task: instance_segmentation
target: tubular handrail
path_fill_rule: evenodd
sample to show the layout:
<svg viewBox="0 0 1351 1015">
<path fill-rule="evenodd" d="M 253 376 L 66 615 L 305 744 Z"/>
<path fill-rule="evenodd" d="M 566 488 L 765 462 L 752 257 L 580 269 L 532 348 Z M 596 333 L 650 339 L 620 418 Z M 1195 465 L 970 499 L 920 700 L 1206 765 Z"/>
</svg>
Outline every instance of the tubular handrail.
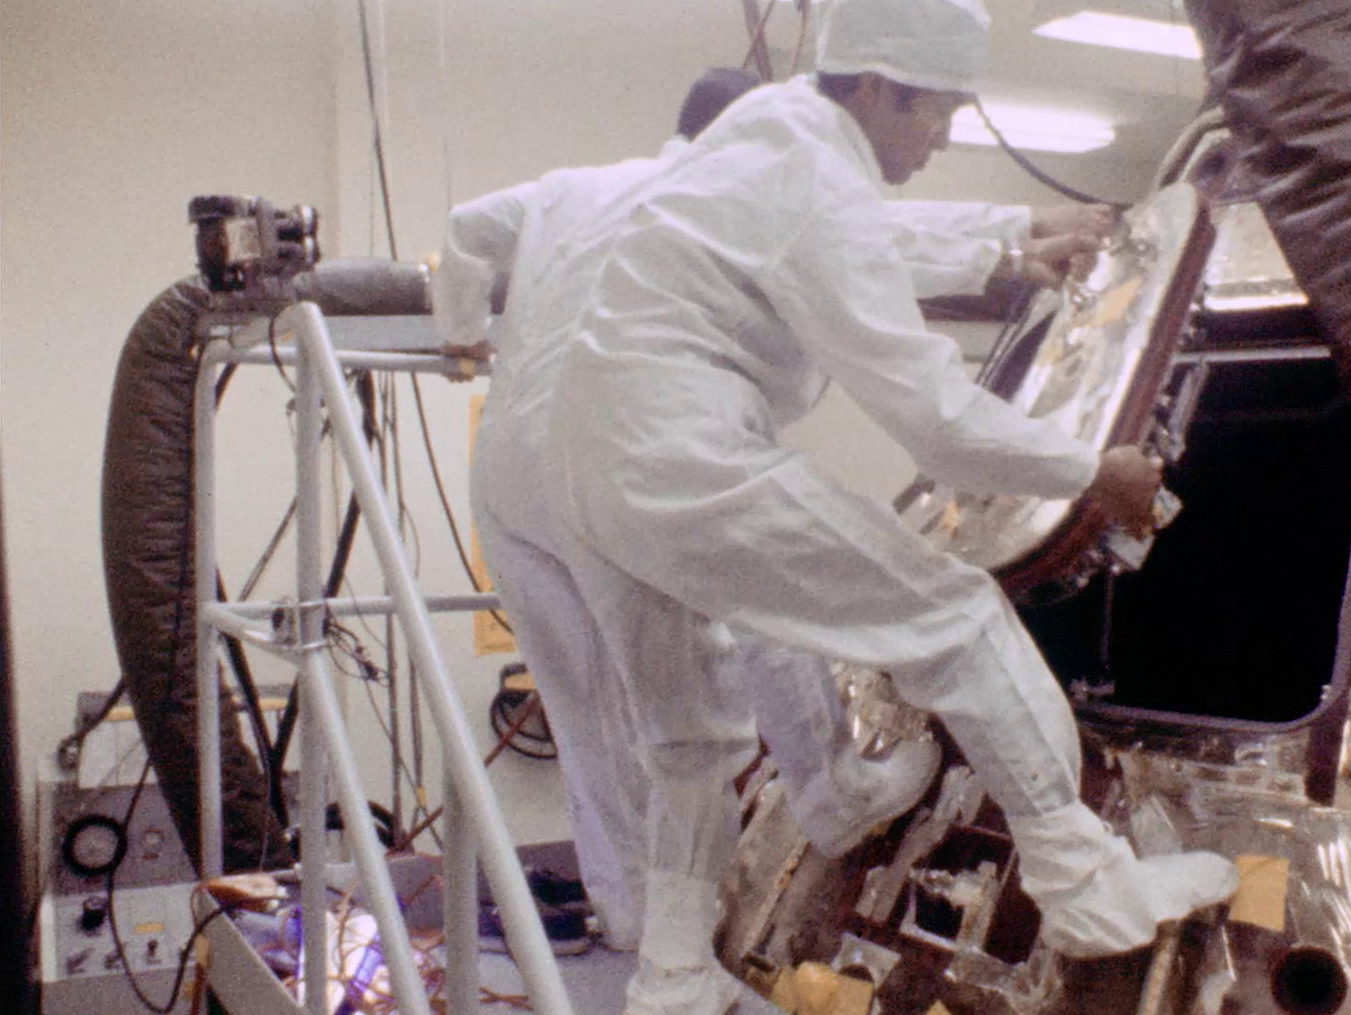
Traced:
<svg viewBox="0 0 1351 1015">
<path fill-rule="evenodd" d="M 370 532 L 392 607 L 402 626 L 415 674 L 442 743 L 446 794 L 443 881 L 447 950 L 446 985 L 450 1011 L 474 1011 L 477 1006 L 477 864 L 479 857 L 504 921 L 509 947 L 521 970 L 535 1010 L 543 1015 L 572 1015 L 572 1009 L 512 841 L 473 741 L 473 734 L 436 643 L 427 601 L 419 591 L 350 399 L 341 366 L 347 361 L 392 370 L 426 371 L 436 365 L 427 354 L 336 352 L 321 310 L 311 302 L 287 307 L 275 321 L 274 330 L 295 334 L 294 348 L 286 353 L 296 364 L 297 443 L 297 639 L 288 652 L 298 660 L 305 752 L 301 773 L 302 901 L 306 948 L 305 1005 L 313 1015 L 325 1012 L 326 938 L 325 774 L 329 766 L 342 809 L 351 815 L 365 810 L 365 795 L 323 647 L 320 444 L 325 412 Z M 259 604 L 230 603 L 234 618 L 217 606 L 214 498 L 214 387 L 217 368 L 227 362 L 273 362 L 273 357 L 213 340 L 203 351 L 195 405 L 196 587 L 198 606 L 198 710 L 203 874 L 219 875 L 223 864 L 219 723 L 214 664 L 215 637 L 260 610 Z M 407 1015 L 431 1014 L 386 862 L 372 824 L 353 821 L 345 829 L 380 936 L 380 945 L 400 1010 Z M 446 609 L 479 609 L 484 597 L 441 600 Z"/>
</svg>

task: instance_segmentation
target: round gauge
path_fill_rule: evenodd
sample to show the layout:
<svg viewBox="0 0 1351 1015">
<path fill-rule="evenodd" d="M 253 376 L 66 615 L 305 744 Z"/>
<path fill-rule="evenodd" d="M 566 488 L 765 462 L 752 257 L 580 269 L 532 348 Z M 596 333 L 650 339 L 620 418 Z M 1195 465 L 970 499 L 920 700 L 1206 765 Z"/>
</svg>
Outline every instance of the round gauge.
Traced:
<svg viewBox="0 0 1351 1015">
<path fill-rule="evenodd" d="M 62 845 L 62 858 L 68 868 L 83 877 L 95 877 L 104 875 L 117 868 L 126 854 L 127 838 L 123 825 L 115 819 L 99 814 L 86 814 L 74 820 L 67 828 Z"/>
</svg>

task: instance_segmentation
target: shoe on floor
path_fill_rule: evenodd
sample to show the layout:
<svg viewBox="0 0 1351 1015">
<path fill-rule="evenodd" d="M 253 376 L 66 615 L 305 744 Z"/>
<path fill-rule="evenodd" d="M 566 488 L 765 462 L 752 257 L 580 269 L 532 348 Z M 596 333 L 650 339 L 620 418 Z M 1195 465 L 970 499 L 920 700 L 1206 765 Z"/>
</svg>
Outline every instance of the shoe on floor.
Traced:
<svg viewBox="0 0 1351 1015">
<path fill-rule="evenodd" d="M 587 903 L 587 897 L 582 882 L 578 880 L 566 878 L 550 870 L 525 867 L 526 882 L 537 902 L 552 906 L 560 906 L 568 904 Z"/>
<path fill-rule="evenodd" d="M 587 925 L 589 910 L 579 906 L 550 906 L 539 904 L 540 918 L 552 950 L 557 955 L 575 955 L 587 951 L 591 946 L 592 941 Z M 507 951 L 504 924 L 498 906 L 491 904 L 480 904 L 478 922 L 480 937 L 485 940 L 485 946 L 493 950 Z"/>
<path fill-rule="evenodd" d="M 925 795 L 933 783 L 941 762 L 941 748 L 928 736 L 901 742 L 884 758 L 874 760 L 861 758 L 851 746 L 841 751 L 832 761 L 829 769 L 811 781 L 790 805 L 803 832 L 818 850 L 831 859 L 842 856 L 867 838 L 874 828 L 911 810 Z"/>
</svg>

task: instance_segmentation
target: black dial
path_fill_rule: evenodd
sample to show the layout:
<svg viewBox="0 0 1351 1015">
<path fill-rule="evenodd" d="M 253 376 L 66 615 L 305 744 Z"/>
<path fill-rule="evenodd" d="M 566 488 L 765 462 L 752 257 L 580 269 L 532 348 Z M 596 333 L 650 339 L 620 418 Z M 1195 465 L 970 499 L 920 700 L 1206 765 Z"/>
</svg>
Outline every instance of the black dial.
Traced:
<svg viewBox="0 0 1351 1015">
<path fill-rule="evenodd" d="M 95 934 L 104 923 L 107 917 L 107 899 L 102 896 L 92 896 L 84 900 L 79 922 L 82 930 L 88 934 Z"/>
<path fill-rule="evenodd" d="M 101 814 L 88 814 L 75 819 L 67 828 L 62 845 L 62 857 L 68 868 L 85 878 L 103 876 L 116 869 L 126 854 L 127 840 L 125 829 L 117 820 Z"/>
</svg>

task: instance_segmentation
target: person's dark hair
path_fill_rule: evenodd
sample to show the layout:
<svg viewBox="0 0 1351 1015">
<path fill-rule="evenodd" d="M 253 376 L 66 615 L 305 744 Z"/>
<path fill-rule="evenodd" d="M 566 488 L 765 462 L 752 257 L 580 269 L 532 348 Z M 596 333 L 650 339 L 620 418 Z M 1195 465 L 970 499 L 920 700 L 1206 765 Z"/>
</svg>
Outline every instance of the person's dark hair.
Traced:
<svg viewBox="0 0 1351 1015">
<path fill-rule="evenodd" d="M 691 87 L 680 110 L 677 125 L 677 133 L 688 140 L 693 140 L 735 100 L 762 83 L 759 77 L 749 72 L 734 68 L 714 68 L 702 75 Z"/>
<path fill-rule="evenodd" d="M 820 93 L 838 104 L 844 104 L 859 86 L 863 74 L 833 74 L 817 73 L 817 88 Z M 915 98 L 926 90 L 915 86 L 892 82 L 897 94 L 899 108 L 907 111 Z"/>
</svg>

